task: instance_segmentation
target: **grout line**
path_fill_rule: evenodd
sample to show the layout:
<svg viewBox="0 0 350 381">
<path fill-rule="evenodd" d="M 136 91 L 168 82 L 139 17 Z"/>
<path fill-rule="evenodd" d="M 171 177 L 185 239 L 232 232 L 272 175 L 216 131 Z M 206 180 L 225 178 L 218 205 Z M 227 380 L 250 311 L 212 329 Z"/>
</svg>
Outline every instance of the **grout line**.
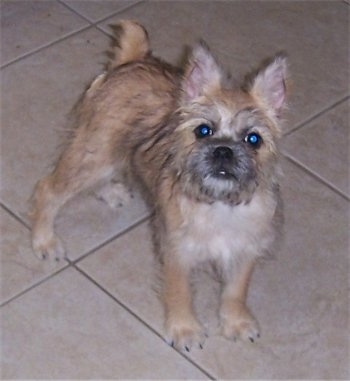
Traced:
<svg viewBox="0 0 350 381">
<path fill-rule="evenodd" d="M 346 100 L 350 99 L 350 95 L 346 95 L 346 96 L 335 102 L 318 112 L 309 117 L 299 124 L 294 127 L 285 134 L 282 136 L 284 137 L 288 136 L 297 131 L 309 123 L 328 112 L 333 109 L 335 108 L 342 103 L 348 101 Z"/>
<path fill-rule="evenodd" d="M 140 1 L 120 9 L 118 11 L 114 12 L 107 16 L 100 19 L 95 22 L 90 20 L 76 11 L 60 0 L 58 0 L 60 4 L 64 6 L 72 12 L 73 12 L 80 17 L 85 21 L 89 23 L 88 25 L 84 26 L 79 29 L 69 33 L 54 40 L 40 46 L 9 61 L 4 63 L 5 64 L 0 65 L 0 69 L 4 69 L 12 64 L 16 63 L 21 60 L 29 57 L 47 48 L 48 48 L 57 43 L 59 43 L 69 38 L 74 36 L 79 33 L 83 32 L 90 28 L 95 28 L 99 31 L 104 33 L 106 36 L 106 33 L 100 28 L 99 28 L 97 24 L 102 22 L 106 20 L 111 17 L 113 17 L 119 13 L 121 13 L 131 8 L 144 2 L 144 0 L 140 0 Z"/>
<path fill-rule="evenodd" d="M 56 271 L 45 277 L 39 281 L 33 284 L 24 290 L 13 296 L 8 299 L 0 304 L 0 308 L 4 307 L 5 306 L 15 300 L 21 297 L 29 292 L 35 288 L 46 282 L 70 267 L 72 267 L 70 263 L 66 259 L 66 264 L 61 268 Z"/>
<path fill-rule="evenodd" d="M 76 264 L 81 261 L 89 255 L 95 252 L 103 247 L 107 245 L 114 240 L 122 236 L 143 223 L 149 219 L 151 215 L 146 215 L 139 220 L 134 223 L 118 233 L 114 236 L 104 242 L 96 247 L 88 251 L 87 253 L 75 260 L 72 260 L 67 257 L 65 259 L 66 263 L 63 267 L 34 284 L 5 301 L 0 303 L 0 307 L 2 307 L 25 294 L 40 285 L 69 267 L 73 267 L 76 268 Z M 10 210 L 0 201 L 0 207 L 1 207 L 19 222 L 25 226 L 29 230 L 31 229 L 22 221 Z"/>
<path fill-rule="evenodd" d="M 119 9 L 119 10 L 112 13 L 107 16 L 102 17 L 104 18 L 98 19 L 98 20 L 94 22 L 94 26 L 95 25 L 99 23 L 103 22 L 117 15 L 117 14 L 125 12 L 125 11 L 130 9 L 140 4 L 145 2 L 145 0 L 140 0 L 134 3 L 124 7 L 124 8 Z"/>
<path fill-rule="evenodd" d="M 0 207 L 1 207 L 9 214 L 18 222 L 22 225 L 27 229 L 30 231 L 31 229 L 29 225 L 18 215 L 10 209 L 2 202 L 0 202 Z"/>
<path fill-rule="evenodd" d="M 49 42 L 26 53 L 7 62 L 0 66 L 0 69 L 4 69 L 9 66 L 20 61 L 29 57 L 56 44 L 66 40 L 67 39 L 90 28 L 92 28 L 92 25 L 87 25 L 79 29 L 69 33 L 55 40 Z"/>
<path fill-rule="evenodd" d="M 166 341 L 162 335 L 155 329 L 151 326 L 144 320 L 140 317 L 131 309 L 125 304 L 116 297 L 110 292 L 102 286 L 96 281 L 88 274 L 78 266 L 71 264 L 74 268 L 91 282 L 98 288 L 108 296 L 121 307 L 154 334 L 164 342 L 168 345 Z M 175 348 L 172 349 L 175 351 L 211 380 L 217 380 L 212 375 L 193 360 L 180 351 Z"/>
<path fill-rule="evenodd" d="M 142 217 L 138 220 L 108 239 L 97 246 L 91 249 L 84 254 L 78 258 L 74 260 L 68 259 L 70 264 L 75 265 L 82 261 L 83 260 L 90 255 L 101 249 L 109 244 L 115 240 L 126 234 L 132 230 L 145 222 L 150 218 L 152 214 L 147 214 L 146 216 Z"/>
<path fill-rule="evenodd" d="M 76 15 L 82 18 L 90 24 L 94 24 L 93 20 L 91 20 L 86 16 L 83 15 L 73 8 L 63 0 L 55 0 L 63 6 L 67 8 L 70 11 Z"/>
<path fill-rule="evenodd" d="M 108 15 L 104 16 L 99 19 L 95 20 L 95 21 L 82 14 L 77 10 L 72 7 L 63 0 L 56 0 L 72 12 L 77 15 L 81 17 L 86 21 L 90 23 L 91 25 L 97 27 L 97 24 L 105 21 L 112 17 L 113 17 L 120 13 L 124 12 L 129 9 L 144 2 L 144 0 L 140 0 L 135 2 L 135 3 L 128 5 L 126 5 Z"/>
<path fill-rule="evenodd" d="M 300 162 L 296 159 L 285 152 L 282 152 L 283 155 L 287 160 L 301 169 L 309 175 L 326 186 L 331 190 L 347 201 L 350 201 L 350 197 L 345 193 L 330 183 L 328 181 L 312 170 L 305 166 Z"/>
<path fill-rule="evenodd" d="M 92 25 L 91 21 L 87 18 L 72 9 L 66 4 L 61 1 L 63 0 L 57 0 L 57 2 L 63 6 L 68 9 L 77 16 L 83 19 L 84 21 L 89 23 L 88 25 L 84 26 L 79 29 L 62 36 L 38 47 L 11 60 L 7 62 L 6 62 L 0 66 L 0 69 L 3 69 L 10 65 L 37 53 L 61 41 L 63 41 L 67 38 L 73 36 L 78 33 L 83 31 L 91 27 Z"/>
</svg>

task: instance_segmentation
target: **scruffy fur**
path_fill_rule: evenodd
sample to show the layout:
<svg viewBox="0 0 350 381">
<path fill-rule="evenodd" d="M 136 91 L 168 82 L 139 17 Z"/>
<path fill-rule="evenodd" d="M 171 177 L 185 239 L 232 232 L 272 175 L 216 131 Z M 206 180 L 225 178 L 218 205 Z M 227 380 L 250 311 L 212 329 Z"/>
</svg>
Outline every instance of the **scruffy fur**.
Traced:
<svg viewBox="0 0 350 381">
<path fill-rule="evenodd" d="M 161 259 L 164 277 L 163 297 L 166 315 L 165 327 L 167 342 L 182 350 L 188 350 L 195 345 L 203 346 L 205 332 L 193 313 L 190 282 L 192 270 L 204 261 L 213 262 L 222 274 L 223 286 L 220 314 L 223 335 L 230 339 L 256 340 L 259 336 L 258 325 L 245 303 L 249 281 L 256 260 L 269 250 L 276 237 L 280 204 L 278 189 L 278 152 L 276 143 L 280 135 L 280 114 L 285 102 L 286 62 L 284 57 L 278 56 L 267 64 L 240 87 L 233 86 L 204 43 L 198 44 L 193 50 L 183 71 L 151 56 L 146 30 L 134 21 L 122 21 L 115 29 L 116 35 L 114 50 L 106 72 L 98 76 L 89 87 L 76 110 L 76 124 L 71 141 L 60 158 L 54 171 L 37 184 L 33 198 L 33 248 L 38 258 L 60 260 L 65 256 L 64 246 L 54 232 L 54 220 L 60 208 L 70 199 L 83 190 L 95 187 L 99 196 L 113 208 L 129 198 L 129 185 L 136 180 L 154 209 L 154 232 L 155 248 Z"/>
</svg>

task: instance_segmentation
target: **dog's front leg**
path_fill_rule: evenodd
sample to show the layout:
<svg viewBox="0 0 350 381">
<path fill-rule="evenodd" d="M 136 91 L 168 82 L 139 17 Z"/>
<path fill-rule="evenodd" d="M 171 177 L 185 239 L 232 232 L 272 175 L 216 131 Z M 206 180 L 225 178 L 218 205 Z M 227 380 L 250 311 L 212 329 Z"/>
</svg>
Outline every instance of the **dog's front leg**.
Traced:
<svg viewBox="0 0 350 381">
<path fill-rule="evenodd" d="M 245 341 L 249 340 L 253 343 L 260 336 L 259 333 L 258 323 L 251 313 L 246 305 L 246 301 L 250 279 L 254 268 L 254 261 L 243 264 L 240 264 L 238 269 L 233 270 L 228 276 L 225 283 L 222 295 L 222 299 L 220 312 L 220 316 L 222 327 L 222 332 L 225 337 L 229 339 L 235 340 L 239 338 Z"/>
<path fill-rule="evenodd" d="M 195 344 L 202 348 L 205 338 L 204 332 L 200 324 L 195 317 L 193 311 L 191 289 L 189 278 L 191 270 L 182 265 L 176 257 L 167 255 L 164 259 L 164 299 L 166 318 L 166 323 L 165 321 L 167 340 L 169 344 L 179 349 L 189 351 Z"/>
</svg>

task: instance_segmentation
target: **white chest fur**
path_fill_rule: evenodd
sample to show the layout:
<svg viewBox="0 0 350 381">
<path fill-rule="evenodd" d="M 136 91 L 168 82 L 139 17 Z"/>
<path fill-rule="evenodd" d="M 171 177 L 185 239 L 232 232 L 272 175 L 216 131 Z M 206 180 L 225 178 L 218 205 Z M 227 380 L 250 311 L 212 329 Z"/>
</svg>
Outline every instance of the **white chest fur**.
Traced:
<svg viewBox="0 0 350 381">
<path fill-rule="evenodd" d="M 248 205 L 229 206 L 221 202 L 217 202 L 213 204 L 195 203 L 185 198 L 181 199 L 180 206 L 184 222 L 176 235 L 178 254 L 183 262 L 193 265 L 206 260 L 214 260 L 224 262 L 240 261 L 243 257 L 256 257 L 264 253 L 273 241 L 274 237 L 272 222 L 277 204 L 273 196 L 269 194 L 259 195 L 254 196 Z"/>
</svg>

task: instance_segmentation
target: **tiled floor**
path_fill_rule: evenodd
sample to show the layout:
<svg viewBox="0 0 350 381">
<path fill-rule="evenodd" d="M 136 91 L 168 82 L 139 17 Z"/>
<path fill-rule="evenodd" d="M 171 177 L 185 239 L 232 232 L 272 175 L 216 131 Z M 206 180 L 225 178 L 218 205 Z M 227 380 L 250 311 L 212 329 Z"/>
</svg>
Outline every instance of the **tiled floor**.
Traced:
<svg viewBox="0 0 350 381">
<path fill-rule="evenodd" d="M 1 163 L 1 308 L 2 314 L 1 363 L 2 378 L 13 379 L 134 379 L 349 379 L 349 113 L 349 1 L 174 1 L 100 0 L 20 1 L 2 0 L 1 5 Z M 162 309 L 155 291 L 157 280 L 148 223 L 149 213 L 140 197 L 116 214 L 90 195 L 72 201 L 59 217 L 57 226 L 68 247 L 70 261 L 57 267 L 38 261 L 31 252 L 29 239 L 28 200 L 35 182 L 48 171 L 56 156 L 66 115 L 87 83 L 104 67 L 103 53 L 109 44 L 108 25 L 122 18 L 137 18 L 148 28 L 155 52 L 174 63 L 180 58 L 183 46 L 203 37 L 222 62 L 238 77 L 265 58 L 283 49 L 289 53 L 291 74 L 294 83 L 282 146 L 284 173 L 283 188 L 286 210 L 285 241 L 275 259 L 258 268 L 253 277 L 249 302 L 262 327 L 262 339 L 253 345 L 226 341 L 217 334 L 215 281 L 202 274 L 197 280 L 199 292 L 197 307 L 201 319 L 211 333 L 204 348 L 181 355 L 162 340 Z"/>
</svg>

